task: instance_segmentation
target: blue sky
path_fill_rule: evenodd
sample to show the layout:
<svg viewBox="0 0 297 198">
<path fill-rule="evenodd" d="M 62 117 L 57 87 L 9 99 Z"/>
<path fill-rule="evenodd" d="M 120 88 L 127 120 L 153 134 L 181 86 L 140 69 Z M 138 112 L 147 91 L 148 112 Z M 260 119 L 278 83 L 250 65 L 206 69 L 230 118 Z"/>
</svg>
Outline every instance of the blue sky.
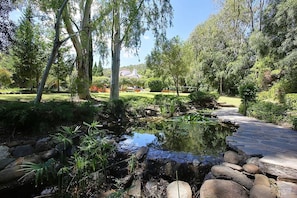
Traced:
<svg viewBox="0 0 297 198">
<path fill-rule="evenodd" d="M 178 35 L 184 41 L 188 39 L 190 34 L 194 30 L 196 26 L 202 23 L 208 19 L 210 15 L 217 13 L 217 7 L 213 0 L 170 0 L 174 10 L 173 27 L 167 29 L 167 36 L 169 39 L 173 37 Z M 121 66 L 133 65 L 138 64 L 145 63 L 145 57 L 150 54 L 151 51 L 154 46 L 154 37 L 148 32 L 142 37 L 142 43 L 141 47 L 138 52 L 139 56 L 135 56 L 126 52 L 122 49 L 121 56 Z M 12 18 L 17 21 L 21 15 L 20 11 L 16 11 L 12 13 Z M 111 62 L 109 59 L 107 63 L 104 67 L 110 67 Z M 95 62 L 98 62 L 98 55 L 95 54 L 94 59 Z"/>
<path fill-rule="evenodd" d="M 208 19 L 210 15 L 217 13 L 217 7 L 213 0 L 170 0 L 174 10 L 173 26 L 167 30 L 167 37 L 171 38 L 178 35 L 184 41 L 188 39 L 190 34 L 194 30 L 196 26 L 202 23 Z M 154 45 L 154 39 L 151 34 L 147 33 L 142 40 L 142 45 L 139 51 L 139 57 L 130 55 L 129 57 L 123 50 L 121 57 L 121 66 L 133 65 L 143 63 L 145 62 L 145 58 L 151 51 Z"/>
</svg>

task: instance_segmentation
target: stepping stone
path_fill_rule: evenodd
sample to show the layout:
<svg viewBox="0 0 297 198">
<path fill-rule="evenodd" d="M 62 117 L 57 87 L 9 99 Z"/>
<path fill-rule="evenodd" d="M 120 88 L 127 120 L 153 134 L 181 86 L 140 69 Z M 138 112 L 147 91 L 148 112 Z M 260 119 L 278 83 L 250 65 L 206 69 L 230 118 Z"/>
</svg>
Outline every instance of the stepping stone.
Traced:
<svg viewBox="0 0 297 198">
<path fill-rule="evenodd" d="M 281 178 L 296 179 L 297 177 L 297 154 L 292 152 L 288 152 L 284 153 L 280 153 L 273 155 L 266 156 L 260 159 L 259 162 L 260 170 L 263 172 L 269 173 L 269 174 L 281 177 Z"/>
<path fill-rule="evenodd" d="M 297 184 L 292 183 L 288 182 L 281 181 L 277 181 L 277 185 L 279 190 L 280 198 L 296 198 L 297 196 Z"/>
</svg>

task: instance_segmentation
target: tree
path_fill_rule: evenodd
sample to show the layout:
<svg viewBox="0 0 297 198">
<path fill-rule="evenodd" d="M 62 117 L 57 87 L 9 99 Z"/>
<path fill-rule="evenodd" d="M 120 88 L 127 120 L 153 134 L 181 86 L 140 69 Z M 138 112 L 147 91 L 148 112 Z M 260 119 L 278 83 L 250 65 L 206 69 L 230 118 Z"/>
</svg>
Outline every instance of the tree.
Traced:
<svg viewBox="0 0 297 198">
<path fill-rule="evenodd" d="M 121 48 L 132 49 L 132 47 L 136 55 L 137 51 L 141 44 L 141 37 L 146 31 L 150 30 L 153 32 L 158 43 L 165 38 L 166 28 L 171 25 L 172 11 L 172 7 L 169 0 L 153 0 L 149 1 L 143 0 L 111 0 L 107 1 L 101 1 L 102 9 L 101 13 L 108 13 L 106 14 L 101 14 L 103 19 L 98 29 L 101 30 L 101 41 L 107 37 L 111 39 L 111 67 L 112 71 L 110 99 L 113 100 L 119 98 L 119 78 L 120 58 Z"/>
<path fill-rule="evenodd" d="M 12 9 L 12 6 L 9 0 L 1 0 L 0 9 L 0 51 L 7 51 L 9 44 L 10 46 L 13 40 L 15 30 L 15 26 L 13 22 L 9 19 L 9 13 Z"/>
<path fill-rule="evenodd" d="M 60 87 L 61 83 L 62 81 L 62 83 L 66 81 L 66 77 L 71 73 L 71 68 L 69 64 L 69 63 L 71 59 L 69 60 L 68 61 L 66 56 L 68 52 L 69 54 L 69 47 L 60 47 L 60 49 L 58 50 L 56 59 L 55 64 L 53 64 L 52 72 L 51 73 L 56 79 L 55 83 L 58 92 L 60 91 Z"/>
<path fill-rule="evenodd" d="M 98 65 L 97 65 L 96 61 L 95 63 L 92 70 L 93 74 L 93 76 L 103 76 L 103 69 L 101 60 L 99 60 Z"/>
<path fill-rule="evenodd" d="M 45 56 L 45 44 L 41 39 L 38 27 L 34 25 L 32 7 L 28 6 L 25 11 L 24 15 L 21 20 L 19 27 L 17 29 L 15 37 L 15 43 L 12 50 L 12 53 L 15 60 L 14 61 L 15 72 L 13 77 L 16 84 L 21 87 L 31 88 L 31 90 L 38 85 L 41 74 L 43 68 L 43 64 Z"/>
<path fill-rule="evenodd" d="M 64 39 L 65 40 L 60 41 L 60 25 L 62 14 L 63 11 L 68 1 L 69 0 L 64 0 L 63 2 L 60 6 L 57 13 L 56 13 L 55 32 L 55 36 L 54 38 L 52 50 L 45 69 L 39 86 L 38 88 L 36 97 L 34 101 L 36 103 L 40 103 L 45 83 L 49 73 L 51 67 L 54 62 L 55 59 L 57 54 L 60 47 L 68 38 Z"/>
<path fill-rule="evenodd" d="M 152 52 L 146 59 L 147 67 L 154 70 L 159 70 L 162 76 L 170 76 L 173 80 L 177 95 L 179 96 L 179 89 L 181 78 L 185 76 L 188 72 L 191 59 L 189 56 L 191 53 L 190 45 L 186 45 L 185 43 L 181 42 L 180 38 L 176 36 L 170 40 L 165 41 L 160 48 L 156 47 Z"/>
<path fill-rule="evenodd" d="M 77 89 L 78 95 L 80 99 L 90 99 L 91 97 L 89 91 L 90 84 L 92 79 L 93 53 L 92 46 L 92 39 L 91 16 L 91 7 L 93 0 L 85 0 L 80 2 L 81 9 L 82 13 L 81 14 L 82 18 L 80 26 L 78 30 L 80 34 L 76 34 L 73 28 L 73 24 L 72 23 L 73 19 L 71 19 L 71 11 L 69 5 L 66 6 L 62 14 L 62 17 L 68 33 L 71 37 L 71 40 L 75 49 L 77 57 L 76 56 L 77 77 Z"/>
</svg>

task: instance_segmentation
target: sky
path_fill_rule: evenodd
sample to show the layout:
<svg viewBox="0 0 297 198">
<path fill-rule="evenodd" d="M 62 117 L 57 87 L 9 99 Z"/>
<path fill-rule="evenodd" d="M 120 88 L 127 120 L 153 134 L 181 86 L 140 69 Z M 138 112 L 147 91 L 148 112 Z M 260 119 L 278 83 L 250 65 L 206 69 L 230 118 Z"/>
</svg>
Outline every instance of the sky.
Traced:
<svg viewBox="0 0 297 198">
<path fill-rule="evenodd" d="M 218 9 L 216 4 L 215 4 L 214 0 L 171 0 L 171 5 L 172 3 L 174 13 L 173 18 L 173 27 L 167 29 L 167 34 L 168 40 L 175 36 L 179 36 L 183 41 L 186 41 L 194 30 L 197 25 L 201 24 L 207 20 L 211 15 L 216 13 Z M 121 66 L 135 65 L 145 63 L 145 56 L 149 55 L 154 46 L 154 40 L 153 35 L 148 31 L 142 38 L 142 44 L 138 52 L 138 56 L 136 56 L 123 50 L 121 52 Z M 11 17 L 17 22 L 21 14 L 20 11 L 16 11 L 11 13 Z M 99 58 L 98 54 L 94 54 L 94 62 L 98 62 Z M 104 66 L 105 67 L 110 67 L 112 61 L 108 60 Z"/>
<path fill-rule="evenodd" d="M 167 36 L 169 39 L 173 37 L 178 35 L 185 42 L 189 37 L 191 33 L 197 25 L 201 24 L 207 20 L 211 15 L 216 13 L 218 9 L 216 5 L 213 0 L 170 0 L 173 7 L 174 13 L 173 23 L 173 27 L 167 29 Z M 152 35 L 147 32 L 142 39 L 142 45 L 139 51 L 139 57 L 130 55 L 124 51 L 121 52 L 121 66 L 133 65 L 138 64 L 145 63 L 145 57 L 150 54 L 151 51 L 154 46 L 154 39 Z"/>
</svg>

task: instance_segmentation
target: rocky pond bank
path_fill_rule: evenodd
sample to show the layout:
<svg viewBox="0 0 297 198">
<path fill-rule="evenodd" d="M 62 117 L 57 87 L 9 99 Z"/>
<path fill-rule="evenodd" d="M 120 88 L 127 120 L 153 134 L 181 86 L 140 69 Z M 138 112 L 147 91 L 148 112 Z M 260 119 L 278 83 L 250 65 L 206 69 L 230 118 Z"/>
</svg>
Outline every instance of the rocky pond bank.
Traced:
<svg viewBox="0 0 297 198">
<path fill-rule="evenodd" d="M 243 197 L 264 198 L 297 198 L 297 157 L 296 153 L 297 135 L 295 131 L 285 129 L 242 116 L 231 108 L 217 111 L 218 118 L 227 122 L 231 122 L 239 125 L 238 130 L 226 139 L 229 150 L 219 157 L 203 156 L 196 156 L 186 153 L 168 152 L 155 150 L 147 147 L 142 147 L 135 151 L 117 151 L 114 157 L 116 162 L 123 161 L 127 162 L 108 169 L 116 184 L 105 185 L 103 189 L 101 184 L 97 186 L 98 191 L 84 197 L 107 197 L 113 194 L 120 188 L 122 193 L 117 197 L 165 197 L 172 198 L 179 197 L 190 198 L 194 197 L 207 198 Z M 33 174 L 28 174 L 22 169 L 22 165 L 29 162 L 37 163 L 44 162 L 52 158 L 56 158 L 59 152 L 56 145 L 51 141 L 51 137 L 42 137 L 8 142 L 0 144 L 0 197 L 51 197 L 56 192 L 56 188 L 47 188 L 46 184 L 36 187 Z M 135 157 L 135 167 L 133 171 L 127 169 L 129 165 L 126 160 L 131 156 Z M 116 139 L 113 144 L 119 144 Z M 97 177 L 93 175 L 94 183 Z"/>
<path fill-rule="evenodd" d="M 180 160 L 174 160 L 162 159 L 150 156 L 148 147 L 142 147 L 134 153 L 138 164 L 135 170 L 119 179 L 126 192 L 121 195 L 124 197 L 163 197 L 173 198 L 178 197 L 190 198 L 194 197 L 207 198 L 247 197 L 260 198 L 292 198 L 297 197 L 296 171 L 287 167 L 270 166 L 269 162 L 269 157 L 252 157 L 230 150 L 224 153 L 223 160 L 216 159 L 196 158 L 192 158 L 188 156 L 180 156 Z M 34 197 L 34 194 L 26 196 L 26 190 L 35 188 L 33 175 L 24 177 L 25 173 L 20 166 L 26 162 L 33 162 L 38 163 L 48 159 L 56 155 L 56 151 L 48 145 L 49 139 L 43 138 L 35 142 L 31 140 L 20 142 L 12 142 L 8 144 L 0 146 L 0 191 L 1 197 Z M 110 189 L 93 196 L 94 197 L 106 197 L 116 191 Z M 49 191 L 42 191 L 43 195 L 35 194 L 36 197 L 49 196 Z M 42 189 L 35 189 L 35 193 L 41 193 Z M 16 190 L 20 190 L 21 195 L 15 194 Z M 120 156 L 130 155 L 121 153 Z M 29 190 L 30 193 L 34 192 Z"/>
</svg>

